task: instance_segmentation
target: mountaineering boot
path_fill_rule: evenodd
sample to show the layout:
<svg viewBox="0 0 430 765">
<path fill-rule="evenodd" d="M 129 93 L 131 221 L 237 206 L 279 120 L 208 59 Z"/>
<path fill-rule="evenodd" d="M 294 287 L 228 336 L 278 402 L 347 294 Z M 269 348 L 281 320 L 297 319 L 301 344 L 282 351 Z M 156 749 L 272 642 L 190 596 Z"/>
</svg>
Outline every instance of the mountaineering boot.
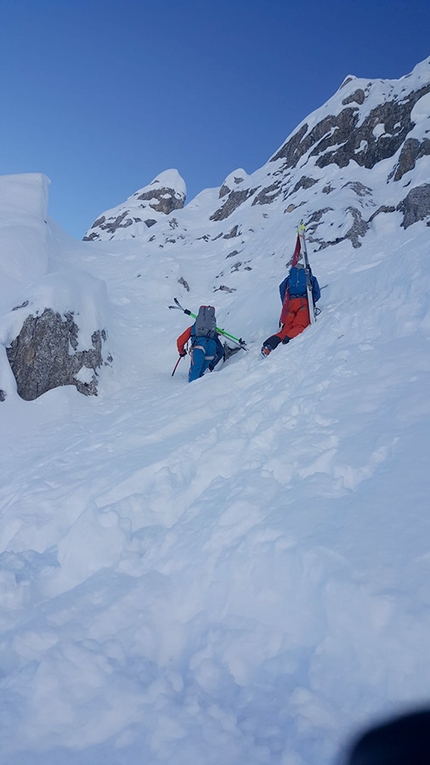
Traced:
<svg viewBox="0 0 430 765">
<path fill-rule="evenodd" d="M 272 335 L 264 341 L 261 351 L 262 358 L 267 357 L 272 351 L 276 349 L 281 342 L 281 338 L 277 335 Z"/>
</svg>

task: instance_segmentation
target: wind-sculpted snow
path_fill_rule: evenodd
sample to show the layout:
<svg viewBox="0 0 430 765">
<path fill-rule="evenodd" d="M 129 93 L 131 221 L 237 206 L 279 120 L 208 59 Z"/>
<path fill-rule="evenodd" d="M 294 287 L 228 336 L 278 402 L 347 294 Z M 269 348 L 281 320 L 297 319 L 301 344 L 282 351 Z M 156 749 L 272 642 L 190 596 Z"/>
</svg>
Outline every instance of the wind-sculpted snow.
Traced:
<svg viewBox="0 0 430 765">
<path fill-rule="evenodd" d="M 220 203 L 218 190 L 206 190 L 176 215 L 174 230 L 166 219 L 138 240 L 81 244 L 68 238 L 49 222 L 56 245 L 49 258 L 52 269 L 76 269 L 106 283 L 110 341 L 115 363 L 101 378 L 98 398 L 81 397 L 73 387 L 57 388 L 28 403 L 12 392 L 1 402 L 2 452 L 0 483 L 0 705 L 0 765 L 190 765 L 316 765 L 332 765 L 344 741 L 369 721 L 427 701 L 430 676 L 428 657 L 429 612 L 428 485 L 430 283 L 427 216 L 404 228 L 399 202 L 428 179 L 428 157 L 422 156 L 411 171 L 411 186 L 386 182 L 391 160 L 378 172 L 361 167 L 319 169 L 318 183 L 292 191 L 307 169 L 288 179 L 292 196 L 253 206 L 251 196 L 226 219 L 208 220 Z M 318 322 L 263 362 L 258 358 L 262 341 L 277 328 L 280 308 L 278 287 L 291 257 L 301 216 L 310 227 L 309 257 L 322 289 Z M 218 325 L 247 340 L 250 350 L 236 353 L 219 369 L 188 386 L 186 359 L 170 377 L 177 358 L 175 341 L 190 319 L 178 310 L 167 310 L 176 295 L 188 309 L 215 302 Z M 346 235 L 355 222 L 350 210 L 358 210 L 367 227 L 357 248 Z M 240 180 L 234 188 L 264 186 L 267 168 L 254 178 Z"/>
<path fill-rule="evenodd" d="M 47 223 L 48 190 L 49 182 L 48 177 L 39 174 L 0 176 L 0 277 L 2 288 L 0 295 L 0 315 L 8 309 L 9 301 L 19 294 L 19 288 L 23 280 L 34 281 L 45 276 L 48 270 L 49 248 L 49 233 Z"/>
</svg>

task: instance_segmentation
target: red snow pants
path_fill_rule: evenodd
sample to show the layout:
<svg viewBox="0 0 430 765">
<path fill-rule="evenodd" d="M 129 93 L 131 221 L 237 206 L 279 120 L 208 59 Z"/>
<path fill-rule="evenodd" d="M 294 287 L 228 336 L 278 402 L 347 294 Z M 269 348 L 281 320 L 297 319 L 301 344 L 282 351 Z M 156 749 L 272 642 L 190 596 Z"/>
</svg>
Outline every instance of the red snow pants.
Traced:
<svg viewBox="0 0 430 765">
<path fill-rule="evenodd" d="M 280 330 L 276 335 L 282 340 L 287 336 L 291 339 L 295 337 L 303 331 L 310 323 L 310 318 L 307 297 L 290 297 L 287 312 L 285 318 L 285 322 Z"/>
</svg>

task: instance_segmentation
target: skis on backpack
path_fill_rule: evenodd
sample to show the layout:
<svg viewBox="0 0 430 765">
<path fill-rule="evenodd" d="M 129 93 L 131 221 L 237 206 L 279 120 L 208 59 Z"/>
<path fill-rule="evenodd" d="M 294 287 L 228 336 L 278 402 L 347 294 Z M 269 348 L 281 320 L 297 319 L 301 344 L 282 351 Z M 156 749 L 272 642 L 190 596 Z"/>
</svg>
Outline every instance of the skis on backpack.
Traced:
<svg viewBox="0 0 430 765">
<path fill-rule="evenodd" d="M 245 351 L 249 350 L 245 342 L 242 338 L 238 338 L 234 336 L 227 332 L 223 329 L 216 327 L 215 329 L 217 333 L 224 336 L 238 345 L 237 351 L 241 349 Z M 182 310 L 185 314 L 190 316 L 191 318 L 196 319 L 198 316 L 182 306 L 177 298 L 174 298 L 175 305 L 170 305 L 168 309 L 177 309 Z"/>
<path fill-rule="evenodd" d="M 307 250 L 307 246 L 305 232 L 305 226 L 302 220 L 298 230 L 298 235 L 303 241 L 303 255 L 305 268 L 306 280 L 306 286 L 308 305 L 309 309 L 310 323 L 312 324 L 316 322 L 316 311 L 313 299 L 312 291 L 311 274 Z"/>
</svg>

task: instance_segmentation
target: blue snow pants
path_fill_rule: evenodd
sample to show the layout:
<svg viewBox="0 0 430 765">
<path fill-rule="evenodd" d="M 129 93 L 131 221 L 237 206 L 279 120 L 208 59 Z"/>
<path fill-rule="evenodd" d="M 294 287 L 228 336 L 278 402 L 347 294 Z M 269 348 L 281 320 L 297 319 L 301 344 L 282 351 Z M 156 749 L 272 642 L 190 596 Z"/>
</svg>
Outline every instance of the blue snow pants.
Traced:
<svg viewBox="0 0 430 765">
<path fill-rule="evenodd" d="M 193 345 L 191 351 L 191 363 L 188 376 L 188 381 L 190 382 L 202 377 L 204 373 L 209 367 L 214 368 L 216 364 L 220 361 L 224 354 L 223 347 L 218 339 L 202 337 L 197 337 Z"/>
</svg>

